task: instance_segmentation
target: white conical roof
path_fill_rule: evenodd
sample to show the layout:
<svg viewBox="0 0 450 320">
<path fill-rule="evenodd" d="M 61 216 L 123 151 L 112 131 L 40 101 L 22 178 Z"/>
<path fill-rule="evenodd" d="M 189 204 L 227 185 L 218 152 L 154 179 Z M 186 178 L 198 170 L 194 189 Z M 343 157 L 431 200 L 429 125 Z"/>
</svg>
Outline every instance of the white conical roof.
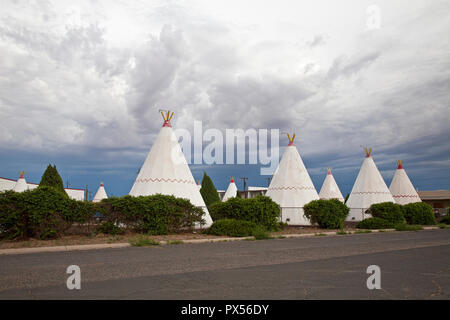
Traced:
<svg viewBox="0 0 450 320">
<path fill-rule="evenodd" d="M 266 195 L 279 204 L 282 209 L 282 220 L 285 221 L 283 215 L 288 212 L 290 224 L 310 224 L 309 220 L 303 216 L 303 206 L 313 200 L 318 200 L 319 197 L 301 158 L 293 142 L 295 135 L 290 141 L 275 172 L 267 191 Z"/>
<path fill-rule="evenodd" d="M 13 191 L 18 192 L 22 192 L 28 190 L 28 186 L 26 181 L 24 177 L 24 172 L 20 172 L 20 177 L 17 181 L 13 189 Z"/>
<path fill-rule="evenodd" d="M 234 180 L 234 178 L 232 178 L 228 187 L 226 191 L 222 200 L 224 202 L 231 198 L 236 197 L 237 193 L 237 189 L 238 190 Z"/>
<path fill-rule="evenodd" d="M 164 119 L 164 123 L 144 163 L 141 168 L 132 188 L 129 194 L 133 196 L 140 196 L 160 194 L 168 195 L 172 195 L 176 197 L 188 199 L 194 205 L 202 208 L 205 212 L 204 220 L 206 221 L 206 228 L 212 224 L 212 220 L 210 216 L 200 192 L 187 163 L 180 146 L 171 126 L 170 121 L 171 117 L 168 113 Z"/>
<path fill-rule="evenodd" d="M 395 173 L 389 189 L 396 203 L 403 205 L 408 203 L 421 202 L 421 200 L 402 165 L 402 161 L 398 160 L 398 167 Z"/>
<path fill-rule="evenodd" d="M 395 202 L 390 191 L 389 190 L 370 154 L 372 150 L 366 150 L 366 157 L 364 160 L 352 190 L 346 203 L 346 204 L 350 209 L 350 213 L 347 219 L 357 221 L 363 220 L 363 214 L 372 204 L 386 202 Z"/>
<path fill-rule="evenodd" d="M 104 187 L 103 182 L 102 182 L 92 201 L 93 202 L 99 202 L 104 199 L 107 199 L 108 197 Z"/>
<path fill-rule="evenodd" d="M 325 179 L 319 194 L 320 199 L 326 199 L 324 200 L 333 199 L 337 199 L 341 201 L 342 202 L 344 202 L 344 199 L 336 182 L 332 174 L 331 169 L 332 168 L 328 168 L 327 171 L 327 175 Z"/>
</svg>

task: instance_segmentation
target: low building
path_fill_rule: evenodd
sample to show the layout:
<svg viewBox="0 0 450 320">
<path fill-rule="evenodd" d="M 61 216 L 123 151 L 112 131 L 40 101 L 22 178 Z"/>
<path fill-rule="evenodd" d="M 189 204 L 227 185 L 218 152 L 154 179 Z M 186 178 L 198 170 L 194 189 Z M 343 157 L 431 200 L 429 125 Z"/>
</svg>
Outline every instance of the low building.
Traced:
<svg viewBox="0 0 450 320">
<path fill-rule="evenodd" d="M 265 195 L 265 192 L 266 194 L 268 188 L 266 187 L 249 186 L 247 191 L 238 190 L 237 192 L 239 192 L 241 198 L 253 198 L 259 195 Z M 222 200 L 224 196 L 226 191 L 224 190 L 217 190 L 218 193 L 221 200 Z"/>
<path fill-rule="evenodd" d="M 78 200 L 83 201 L 85 198 L 85 189 L 64 188 L 69 197 L 75 200 Z M 0 192 L 9 190 L 13 190 L 17 180 L 0 177 Z M 38 184 L 32 183 L 27 182 L 28 190 L 32 190 L 38 187 Z"/>
<path fill-rule="evenodd" d="M 419 196 L 422 201 L 432 206 L 435 212 L 443 215 L 447 214 L 450 206 L 450 190 L 433 190 L 429 191 L 418 191 Z"/>
</svg>

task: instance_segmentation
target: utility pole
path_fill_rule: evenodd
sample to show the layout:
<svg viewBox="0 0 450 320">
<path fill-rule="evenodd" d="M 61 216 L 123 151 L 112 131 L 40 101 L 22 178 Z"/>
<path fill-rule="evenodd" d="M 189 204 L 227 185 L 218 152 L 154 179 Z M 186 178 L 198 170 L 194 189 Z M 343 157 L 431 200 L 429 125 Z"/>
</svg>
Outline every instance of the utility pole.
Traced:
<svg viewBox="0 0 450 320">
<path fill-rule="evenodd" d="M 243 189 L 245 197 L 243 198 L 247 198 L 247 194 L 246 190 L 247 182 L 246 184 L 248 177 L 241 177 L 239 178 L 243 180 Z"/>
</svg>

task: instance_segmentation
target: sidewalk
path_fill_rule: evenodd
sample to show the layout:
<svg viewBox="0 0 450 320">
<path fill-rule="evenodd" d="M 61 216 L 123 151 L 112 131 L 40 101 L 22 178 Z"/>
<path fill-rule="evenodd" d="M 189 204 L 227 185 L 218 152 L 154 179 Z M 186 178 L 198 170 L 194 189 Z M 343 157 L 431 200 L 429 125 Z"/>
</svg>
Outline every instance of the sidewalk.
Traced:
<svg viewBox="0 0 450 320">
<path fill-rule="evenodd" d="M 84 250 L 96 250 L 100 249 L 119 248 L 130 247 L 131 243 L 112 243 L 110 244 L 97 244 L 79 245 L 63 246 L 41 247 L 26 248 L 4 249 L 0 249 L 0 255 L 12 255 L 36 253 L 51 252 L 81 251 Z M 243 241 L 241 240 L 254 240 L 254 236 L 248 237 L 228 237 L 209 239 L 202 239 L 180 240 L 179 244 L 192 244 L 214 242 Z M 333 231 L 331 232 L 310 233 L 300 234 L 283 234 L 275 236 L 273 239 L 310 237 L 317 236 L 329 236 L 338 235 L 338 232 Z M 370 233 L 382 232 L 395 232 L 395 229 L 384 229 L 380 230 L 370 230 Z M 356 231 L 348 231 L 347 234 L 356 234 L 369 233 L 367 230 L 360 230 Z M 432 230 L 439 229 L 439 227 L 430 226 L 432 227 L 423 227 L 423 230 Z M 159 245 L 170 245 L 170 241 L 159 241 Z"/>
</svg>

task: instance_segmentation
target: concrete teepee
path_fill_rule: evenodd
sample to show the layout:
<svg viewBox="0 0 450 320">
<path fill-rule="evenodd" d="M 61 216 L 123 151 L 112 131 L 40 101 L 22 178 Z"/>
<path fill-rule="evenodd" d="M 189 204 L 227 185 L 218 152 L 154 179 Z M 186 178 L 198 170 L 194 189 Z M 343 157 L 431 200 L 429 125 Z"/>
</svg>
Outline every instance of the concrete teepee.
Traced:
<svg viewBox="0 0 450 320">
<path fill-rule="evenodd" d="M 332 168 L 327 168 L 327 175 L 325 179 L 319 194 L 320 199 L 326 199 L 324 200 L 333 199 L 337 199 L 342 202 L 344 202 L 344 199 L 336 182 L 332 174 L 331 169 Z"/>
<path fill-rule="evenodd" d="M 364 213 L 372 204 L 386 202 L 395 202 L 393 197 L 375 164 L 371 155 L 371 149 L 365 148 L 366 156 L 361 167 L 352 190 L 346 204 L 351 209 L 347 220 L 352 221 L 360 221 L 371 216 Z"/>
<path fill-rule="evenodd" d="M 159 194 L 172 195 L 176 197 L 188 199 L 194 205 L 202 208 L 205 213 L 203 218 L 206 222 L 205 228 L 212 224 L 212 220 L 202 197 L 184 156 L 170 122 L 174 112 L 168 111 L 166 114 L 162 113 L 164 121 L 163 125 L 147 157 L 142 166 L 131 190 L 129 194 L 133 196 L 142 196 Z"/>
<path fill-rule="evenodd" d="M 395 173 L 389 189 L 396 203 L 403 205 L 408 203 L 421 202 L 421 200 L 419 196 L 404 169 L 401 160 L 397 160 L 398 167 Z"/>
<path fill-rule="evenodd" d="M 266 195 L 281 206 L 281 220 L 291 225 L 311 225 L 310 221 L 304 216 L 303 206 L 313 200 L 318 200 L 319 197 L 303 162 L 294 144 L 295 134 L 291 138 L 288 133 L 289 144 L 285 151 L 268 188 Z"/>
<path fill-rule="evenodd" d="M 231 180 L 229 185 L 226 191 L 222 200 L 224 202 L 231 198 L 236 197 L 237 193 L 238 190 L 233 177 Z"/>
<path fill-rule="evenodd" d="M 24 177 L 25 172 L 23 171 L 21 171 L 20 174 L 20 176 L 15 185 L 13 189 L 13 191 L 18 192 L 22 192 L 29 189 L 26 181 Z"/>
<path fill-rule="evenodd" d="M 101 182 L 100 186 L 93 199 L 92 202 L 99 202 L 104 199 L 107 199 L 108 197 L 106 192 L 104 186 L 103 182 Z"/>
</svg>

